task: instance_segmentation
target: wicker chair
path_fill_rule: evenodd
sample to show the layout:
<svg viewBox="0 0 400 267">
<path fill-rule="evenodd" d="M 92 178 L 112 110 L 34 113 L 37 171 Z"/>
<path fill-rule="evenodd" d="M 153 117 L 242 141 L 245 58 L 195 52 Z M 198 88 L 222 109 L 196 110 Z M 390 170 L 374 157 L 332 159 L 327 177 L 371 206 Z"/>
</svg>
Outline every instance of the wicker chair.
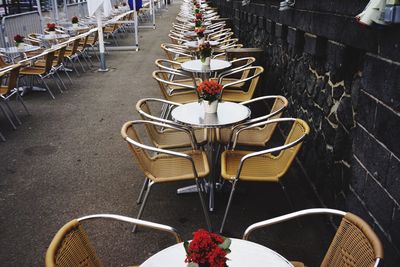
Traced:
<svg viewBox="0 0 400 267">
<path fill-rule="evenodd" d="M 16 120 L 19 125 L 21 125 L 21 121 L 8 103 L 12 96 L 16 96 L 17 100 L 21 103 L 25 110 L 28 115 L 30 114 L 23 100 L 18 91 L 17 84 L 18 86 L 18 79 L 21 66 L 22 65 L 16 64 L 11 66 L 6 70 L 0 73 L 0 79 L 2 80 L 7 76 L 7 85 L 0 85 L 0 103 L 4 103 L 13 116 Z M 13 128 L 16 129 L 16 127 L 10 116 L 8 114 L 6 110 L 1 107 L 3 113 L 9 121 Z"/>
<path fill-rule="evenodd" d="M 235 59 L 229 62 L 232 64 L 232 68 L 219 74 L 216 78 L 210 78 L 213 80 L 217 81 L 221 84 L 223 85 L 247 78 L 250 73 L 249 69 L 248 71 L 247 71 L 236 73 L 236 77 L 227 77 L 229 73 L 249 67 L 254 63 L 256 59 L 253 57 L 245 57 L 241 58 Z M 244 86 L 244 82 L 242 83 L 238 83 L 231 86 L 231 88 L 237 88 L 239 89 Z M 225 76 L 225 78 L 220 78 L 218 77 L 223 77 L 221 76 Z"/>
<path fill-rule="evenodd" d="M 106 219 L 124 222 L 169 233 L 175 237 L 177 243 L 183 242 L 177 231 L 173 228 L 168 226 L 123 216 L 110 214 L 95 214 L 72 220 L 66 224 L 56 233 L 47 250 L 45 260 L 45 267 L 103 267 L 103 266 L 81 222 L 97 219 Z"/>
<path fill-rule="evenodd" d="M 121 130 L 121 135 L 127 143 L 135 158 L 140 168 L 146 177 L 137 202 L 138 204 L 142 202 L 137 218 L 141 218 L 144 208 L 152 186 L 155 184 L 181 181 L 188 180 L 195 180 L 197 187 L 201 204 L 205 217 L 208 228 L 211 230 L 211 225 L 204 199 L 203 192 L 203 188 L 199 180 L 208 176 L 210 171 L 206 154 L 204 151 L 198 150 L 193 145 L 192 150 L 177 152 L 158 148 L 143 144 L 135 128 L 136 126 L 149 124 L 166 129 L 170 129 L 179 130 L 187 133 L 188 139 L 192 136 L 190 132 L 182 128 L 175 127 L 170 125 L 152 121 L 137 120 L 128 122 L 124 124 Z M 148 153 L 155 153 L 155 155 L 151 155 Z M 146 192 L 143 198 L 144 191 Z"/>
<path fill-rule="evenodd" d="M 178 76 L 172 75 L 174 74 L 168 75 L 164 75 L 164 78 L 168 78 L 169 81 L 174 81 L 181 84 L 192 86 L 192 85 L 196 85 L 196 86 L 202 82 L 201 78 L 195 77 L 188 77 L 188 73 L 183 71 L 182 71 L 180 62 L 174 61 L 167 59 L 157 59 L 155 62 L 156 66 L 161 70 L 166 70 L 168 71 L 181 73 L 181 75 L 185 77 Z M 179 88 L 174 88 L 177 89 Z"/>
<path fill-rule="evenodd" d="M 378 237 L 367 223 L 359 217 L 349 212 L 344 212 L 339 210 L 323 208 L 316 208 L 312 209 L 308 209 L 295 212 L 253 224 L 246 229 L 244 234 L 243 239 L 248 240 L 251 233 L 256 230 L 261 228 L 300 217 L 316 214 L 325 214 L 341 216 L 342 220 L 320 266 L 323 267 L 377 267 L 384 256 L 383 247 Z M 302 262 L 292 262 L 295 267 L 305 266 Z"/>
<path fill-rule="evenodd" d="M 257 87 L 260 76 L 264 71 L 263 67 L 259 66 L 250 66 L 252 67 L 241 68 L 224 74 L 219 77 L 219 81 L 223 86 L 223 90 L 221 98 L 223 101 L 240 102 L 247 101 L 253 98 L 254 93 Z M 236 77 L 236 75 L 245 75 L 246 78 L 240 79 L 225 83 L 224 80 L 227 79 L 231 79 L 231 77 Z M 236 85 L 241 85 L 240 89 Z"/>
<path fill-rule="evenodd" d="M 165 53 L 167 58 L 170 60 L 176 61 L 182 63 L 193 59 L 193 56 L 192 56 L 190 51 L 186 49 L 186 47 L 174 44 L 161 43 L 161 48 Z"/>
<path fill-rule="evenodd" d="M 193 81 L 191 85 L 187 82 L 188 78 L 193 80 L 193 77 L 186 74 L 180 72 L 176 72 L 165 70 L 155 70 L 152 75 L 154 79 L 158 82 L 161 92 L 166 100 L 182 104 L 187 103 L 198 101 L 198 96 L 196 92 L 197 85 L 196 87 Z M 170 80 L 171 75 L 174 76 L 174 81 Z M 186 82 L 180 84 L 179 80 L 183 80 L 182 79 Z"/>
<path fill-rule="evenodd" d="M 63 92 L 61 88 L 55 79 L 52 71 L 52 67 L 55 55 L 55 50 L 47 50 L 41 55 L 43 55 L 43 59 L 45 63 L 44 66 L 28 66 L 21 69 L 20 74 L 24 76 L 27 76 L 36 77 L 40 78 L 42 82 L 46 88 L 52 99 L 56 99 L 46 82 L 45 79 L 50 77 L 53 78 L 53 79 L 57 86 L 60 92 Z"/>
<path fill-rule="evenodd" d="M 220 144 L 227 145 L 228 147 L 232 144 L 232 140 L 235 134 L 241 129 L 247 126 L 258 122 L 263 121 L 270 119 L 275 119 L 280 118 L 283 112 L 288 106 L 288 101 L 285 97 L 277 95 L 279 96 L 264 96 L 252 99 L 241 103 L 243 105 L 251 106 L 255 104 L 261 103 L 266 106 L 266 101 L 273 101 L 272 107 L 267 106 L 267 110 L 266 114 L 261 116 L 255 117 L 241 124 L 235 126 L 231 128 L 224 128 L 218 129 L 217 134 L 217 139 Z M 236 145 L 255 146 L 263 147 L 270 139 L 276 127 L 276 124 L 267 124 L 259 127 L 252 128 L 242 131 L 236 140 Z"/>
<path fill-rule="evenodd" d="M 282 118 L 259 122 L 243 128 L 235 134 L 232 149 L 224 151 L 221 156 L 221 174 L 222 178 L 232 183 L 232 188 L 221 226 L 220 231 L 222 233 L 231 204 L 238 181 L 274 182 L 279 183 L 290 204 L 292 204 L 285 190 L 285 188 L 280 178 L 286 173 L 301 147 L 304 139 L 309 134 L 309 127 L 306 122 L 300 119 L 286 118 Z M 235 150 L 237 139 L 241 131 L 252 128 L 270 124 L 286 124 L 287 122 L 292 124 L 290 131 L 287 136 L 284 145 L 279 146 L 259 151 L 253 151 Z"/>
<path fill-rule="evenodd" d="M 180 130 L 168 129 L 159 128 L 151 124 L 146 124 L 146 129 L 150 137 L 152 142 L 156 147 L 164 149 L 171 149 L 188 147 L 202 145 L 206 143 L 207 140 L 206 129 L 198 129 L 193 131 L 190 127 L 186 129 L 191 132 L 192 138 L 188 138 L 187 133 Z M 138 101 L 136 105 L 136 109 L 144 121 L 145 120 L 151 120 L 171 125 L 182 128 L 183 126 L 164 118 L 169 116 L 169 111 L 173 108 L 182 104 L 171 102 L 166 100 L 154 98 L 145 98 Z M 153 115 L 150 108 L 151 104 L 155 104 L 162 105 L 160 117 Z"/>
</svg>

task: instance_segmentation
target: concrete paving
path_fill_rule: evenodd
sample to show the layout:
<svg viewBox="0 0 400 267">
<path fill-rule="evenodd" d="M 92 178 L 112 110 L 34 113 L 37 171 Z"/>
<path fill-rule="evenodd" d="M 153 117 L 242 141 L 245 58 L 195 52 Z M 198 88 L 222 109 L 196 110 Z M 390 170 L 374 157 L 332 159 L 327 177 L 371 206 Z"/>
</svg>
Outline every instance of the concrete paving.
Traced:
<svg viewBox="0 0 400 267">
<path fill-rule="evenodd" d="M 159 45 L 168 40 L 167 35 L 181 2 L 175 1 L 158 19 L 156 30 L 140 30 L 140 52 L 111 52 L 106 56 L 110 71 L 106 73 L 88 71 L 80 77 L 73 75 L 73 85 L 63 94 L 56 94 L 56 100 L 51 100 L 47 93 L 32 93 L 24 97 L 32 115 L 27 117 L 16 103 L 12 103 L 17 109 L 23 124 L 15 131 L 11 130 L 5 118 L 0 117 L 0 129 L 8 140 L 0 145 L 0 266 L 43 266 L 46 249 L 57 230 L 69 220 L 85 215 L 99 213 L 111 213 L 135 217 L 139 208 L 135 202 L 143 181 L 143 175 L 136 165 L 119 132 L 123 123 L 138 117 L 133 108 L 137 100 L 144 97 L 161 97 L 157 84 L 151 77 L 155 59 L 165 57 Z M 165 234 L 140 228 L 136 234 L 131 234 L 131 225 L 107 221 L 93 222 L 87 223 L 87 229 L 105 266 L 125 266 L 131 264 L 138 264 L 156 252 L 174 243 L 174 239 Z M 320 261 L 331 232 L 325 220 L 303 220 L 301 226 L 297 221 L 280 226 L 275 226 L 260 232 L 252 239 L 278 251 L 288 258 L 306 261 L 309 266 L 315 266 Z M 187 239 L 191 238 L 191 233 L 196 229 L 206 227 L 197 194 L 177 195 L 176 189 L 191 182 L 154 186 L 142 219 L 174 226 Z M 249 184 L 240 184 L 226 227 L 226 235 L 240 238 L 247 226 L 254 222 L 290 212 L 290 208 L 279 186 L 272 184 Z M 285 179 L 290 194 L 295 203 L 295 209 L 317 206 L 312 192 L 296 163 Z M 218 230 L 228 197 L 229 188 L 217 193 L 216 211 L 210 214 L 213 225 Z"/>
</svg>

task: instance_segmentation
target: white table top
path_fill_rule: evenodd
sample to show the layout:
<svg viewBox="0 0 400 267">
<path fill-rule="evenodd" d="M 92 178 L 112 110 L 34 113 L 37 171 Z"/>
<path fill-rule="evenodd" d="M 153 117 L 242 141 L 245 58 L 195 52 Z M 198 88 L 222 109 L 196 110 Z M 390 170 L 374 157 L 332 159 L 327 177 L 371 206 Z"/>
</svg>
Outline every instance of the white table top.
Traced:
<svg viewBox="0 0 400 267">
<path fill-rule="evenodd" d="M 294 267 L 291 263 L 278 253 L 264 246 L 248 241 L 239 239 L 231 238 L 232 242 L 230 247 L 231 251 L 227 256 L 228 260 L 226 264 L 230 267 Z M 179 243 L 165 249 L 155 254 L 139 266 L 144 267 L 163 267 L 167 266 L 180 267 L 186 267 L 187 263 L 184 262 L 186 254 L 182 243 Z"/>
<path fill-rule="evenodd" d="M 42 40 L 52 40 L 61 39 L 65 39 L 70 37 L 70 35 L 66 34 L 40 34 L 35 37 Z"/>
<path fill-rule="evenodd" d="M 39 46 L 35 46 L 27 44 L 24 44 L 22 48 L 20 48 L 20 49 L 16 47 L 0 48 L 0 52 L 6 54 L 22 53 L 35 51 L 41 49 L 41 47 Z"/>
<path fill-rule="evenodd" d="M 201 60 L 199 59 L 197 60 L 192 60 L 184 62 L 181 66 L 183 70 L 194 73 L 207 73 L 224 70 L 229 68 L 233 65 L 228 61 L 215 59 L 211 59 L 210 61 L 210 65 L 209 67 L 202 64 Z"/>
<path fill-rule="evenodd" d="M 229 102 L 220 102 L 218 105 L 217 113 L 214 114 L 206 113 L 204 111 L 203 103 L 194 102 L 179 106 L 172 110 L 171 115 L 174 121 L 193 127 L 204 128 L 218 128 L 231 126 L 246 120 L 250 117 L 251 112 L 249 108 L 243 105 L 237 103 Z"/>
<path fill-rule="evenodd" d="M 198 45 L 198 41 L 188 41 L 182 44 L 186 46 L 189 48 L 198 48 L 199 44 Z M 217 41 L 208 41 L 211 47 L 214 47 L 219 45 L 219 42 Z"/>
<path fill-rule="evenodd" d="M 197 37 L 197 33 L 194 31 L 188 31 L 184 33 L 184 36 L 187 37 Z M 203 33 L 206 35 L 212 32 L 211 30 L 205 30 Z"/>
</svg>

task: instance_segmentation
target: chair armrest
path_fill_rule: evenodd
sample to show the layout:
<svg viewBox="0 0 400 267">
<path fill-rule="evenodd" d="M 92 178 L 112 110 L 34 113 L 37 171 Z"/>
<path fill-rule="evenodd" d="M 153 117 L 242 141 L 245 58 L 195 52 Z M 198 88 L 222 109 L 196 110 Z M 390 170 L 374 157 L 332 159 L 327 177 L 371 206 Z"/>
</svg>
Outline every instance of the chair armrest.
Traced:
<svg viewBox="0 0 400 267">
<path fill-rule="evenodd" d="M 342 216 L 346 215 L 346 212 L 334 209 L 324 208 L 314 208 L 310 209 L 307 209 L 295 212 L 280 216 L 270 219 L 255 223 L 249 226 L 245 231 L 243 237 L 244 241 L 249 239 L 249 235 L 255 230 L 259 229 L 263 227 L 286 221 L 296 218 L 308 215 L 317 214 L 329 214 Z"/>
<path fill-rule="evenodd" d="M 119 215 L 109 214 L 95 214 L 93 215 L 89 215 L 76 219 L 80 222 L 88 220 L 97 219 L 101 218 L 104 219 L 109 219 L 126 222 L 131 223 L 136 225 L 140 225 L 146 227 L 159 230 L 165 232 L 171 233 L 175 238 L 177 242 L 178 243 L 182 242 L 182 238 L 181 237 L 175 228 L 165 225 L 146 221 Z"/>
</svg>

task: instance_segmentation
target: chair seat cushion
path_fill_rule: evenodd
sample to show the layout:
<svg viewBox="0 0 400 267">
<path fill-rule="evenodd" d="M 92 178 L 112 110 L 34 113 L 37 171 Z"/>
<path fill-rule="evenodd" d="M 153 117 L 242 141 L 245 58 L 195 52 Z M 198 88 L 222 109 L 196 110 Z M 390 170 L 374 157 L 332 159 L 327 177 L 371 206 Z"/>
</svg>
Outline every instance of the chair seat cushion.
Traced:
<svg viewBox="0 0 400 267">
<path fill-rule="evenodd" d="M 276 182 L 285 172 L 285 168 L 276 162 L 278 158 L 269 154 L 260 156 L 254 157 L 246 160 L 243 166 L 242 170 L 240 174 L 240 180 L 257 181 L 267 181 Z M 221 175 L 224 179 L 231 180 L 235 179 L 240 162 L 240 161 L 244 156 L 255 151 L 230 150 L 222 152 L 221 159 Z"/>
<path fill-rule="evenodd" d="M 193 179 L 193 169 L 191 163 L 188 159 L 183 158 L 164 154 L 159 154 L 151 158 L 151 162 L 148 163 L 152 165 L 149 169 L 152 170 L 152 173 L 145 173 L 147 177 L 157 183 L 184 180 L 188 180 Z M 209 169 L 208 160 L 206 155 L 204 151 L 196 150 L 192 150 L 190 151 L 184 151 L 183 153 L 190 155 L 193 159 L 199 177 L 206 177 L 209 173 Z"/>
</svg>

